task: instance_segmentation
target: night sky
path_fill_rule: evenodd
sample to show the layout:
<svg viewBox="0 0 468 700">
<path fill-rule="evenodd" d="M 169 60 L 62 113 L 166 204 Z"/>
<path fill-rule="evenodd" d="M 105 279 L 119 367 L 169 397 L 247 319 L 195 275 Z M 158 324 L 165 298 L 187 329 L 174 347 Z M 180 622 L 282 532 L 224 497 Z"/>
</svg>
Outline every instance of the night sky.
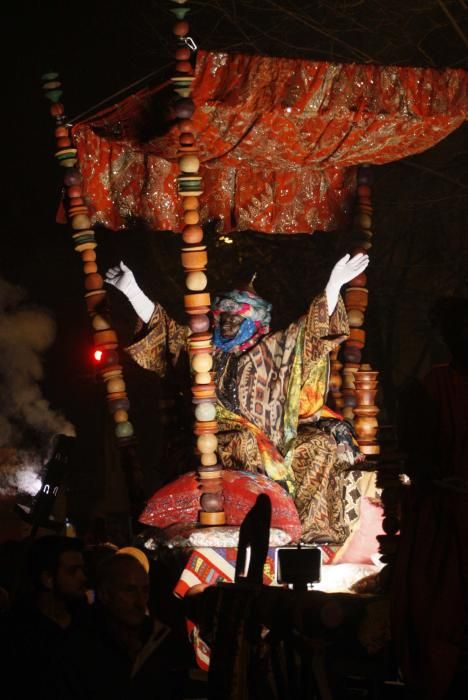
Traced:
<svg viewBox="0 0 468 700">
<path fill-rule="evenodd" d="M 170 75 L 171 21 L 165 0 L 110 3 L 84 1 L 72 6 L 61 2 L 18 2 L 8 10 L 3 29 L 14 38 L 15 47 L 4 61 L 3 112 L 5 119 L 3 146 L 4 207 L 1 275 L 7 281 L 25 288 L 31 303 L 50 309 L 57 323 L 57 339 L 45 358 L 46 374 L 43 387 L 46 398 L 77 427 L 79 438 L 78 464 L 70 481 L 72 507 L 80 519 L 99 509 L 125 509 L 103 391 L 90 360 L 92 342 L 84 304 L 80 257 L 73 250 L 67 229 L 54 223 L 63 175 L 54 161 L 53 121 L 41 93 L 40 75 L 47 70 L 59 71 L 63 83 L 66 114 L 73 119 L 108 97 L 138 82 L 151 75 L 143 84 L 153 84 Z M 394 418 L 398 390 L 411 375 L 422 372 L 433 361 L 444 358 L 444 349 L 433 336 L 427 320 L 429 304 L 440 295 L 468 295 L 467 190 L 467 125 L 428 152 L 378 169 L 374 190 L 376 231 L 373 266 L 368 273 L 372 300 L 368 315 L 373 334 L 368 359 L 385 373 L 383 407 L 386 420 Z M 467 10 L 456 0 L 446 2 L 451 19 L 430 1 L 348 3 L 318 2 L 192 2 L 192 34 L 202 47 L 328 60 L 466 68 Z M 304 293 L 288 275 L 284 256 L 322 256 L 328 266 L 335 256 L 330 234 L 286 239 L 273 237 L 259 243 L 259 235 L 239 235 L 230 250 L 218 249 L 216 281 L 229 277 L 240 256 L 255 269 L 265 257 L 271 266 L 259 284 L 276 304 L 279 324 L 302 311 Z M 144 290 L 162 300 L 176 316 L 181 313 L 178 289 L 182 294 L 181 274 L 175 269 L 177 248 L 171 235 L 135 231 L 131 234 L 98 231 L 100 272 L 123 256 L 135 270 Z M 161 462 L 161 428 L 156 426 L 157 401 L 167 389 L 128 363 L 125 371 L 149 492 L 170 475 L 171 469 Z M 132 337 L 133 318 L 127 304 L 116 296 L 111 296 L 113 319 L 125 343 Z"/>
</svg>

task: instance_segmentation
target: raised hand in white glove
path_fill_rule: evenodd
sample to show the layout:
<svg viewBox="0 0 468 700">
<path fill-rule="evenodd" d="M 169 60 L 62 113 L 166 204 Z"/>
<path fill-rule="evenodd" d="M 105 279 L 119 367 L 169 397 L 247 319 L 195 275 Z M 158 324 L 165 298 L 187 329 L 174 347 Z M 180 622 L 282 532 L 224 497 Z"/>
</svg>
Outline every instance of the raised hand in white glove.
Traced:
<svg viewBox="0 0 468 700">
<path fill-rule="evenodd" d="M 121 260 L 119 265 L 111 268 L 105 273 L 105 282 L 122 292 L 127 298 L 133 307 L 138 316 L 146 323 L 150 320 L 155 307 L 154 303 L 143 293 L 136 282 L 133 272 Z"/>
<path fill-rule="evenodd" d="M 342 285 L 350 281 L 363 272 L 367 267 L 369 262 L 369 258 L 367 254 L 359 253 L 352 258 L 349 254 L 346 255 L 337 262 L 333 268 L 328 282 L 325 289 L 327 300 L 329 316 L 335 310 L 340 290 Z"/>
</svg>

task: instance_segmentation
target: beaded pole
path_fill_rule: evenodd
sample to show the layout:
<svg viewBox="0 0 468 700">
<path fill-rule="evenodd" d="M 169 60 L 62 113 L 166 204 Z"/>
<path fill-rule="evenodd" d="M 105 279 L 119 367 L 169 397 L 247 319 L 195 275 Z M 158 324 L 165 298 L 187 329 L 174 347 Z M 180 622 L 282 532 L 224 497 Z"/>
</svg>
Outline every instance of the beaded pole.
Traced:
<svg viewBox="0 0 468 700">
<path fill-rule="evenodd" d="M 194 104 L 190 96 L 194 79 L 191 58 L 197 47 L 189 35 L 189 25 L 185 18 L 190 11 L 186 0 L 170 0 L 178 6 L 169 9 L 177 18 L 172 30 L 176 38 L 175 63 L 175 74 L 171 79 L 178 98 L 175 104 L 175 114 L 178 120 L 179 134 L 177 189 L 182 201 L 184 226 L 182 232 L 181 262 L 185 272 L 185 281 L 188 292 L 184 296 L 184 305 L 191 333 L 188 340 L 190 363 L 193 374 L 192 391 L 195 415 L 194 430 L 199 464 L 197 468 L 201 494 L 199 518 L 202 525 L 220 525 L 225 523 L 222 472 L 217 456 L 216 389 L 213 376 L 213 349 L 209 315 L 211 304 L 210 294 L 206 291 L 208 280 L 205 272 L 207 264 L 207 249 L 203 241 L 203 231 L 200 225 L 199 198 L 203 192 L 203 181 L 199 172 L 200 164 L 193 120 Z"/>
<path fill-rule="evenodd" d="M 55 121 L 56 152 L 55 156 L 59 164 L 64 170 L 64 207 L 71 229 L 74 248 L 81 256 L 83 264 L 85 295 L 85 300 L 93 331 L 94 346 L 103 353 L 99 366 L 101 376 L 105 383 L 109 410 L 115 423 L 114 431 L 120 447 L 128 447 L 128 454 L 124 455 L 124 462 L 128 462 L 128 456 L 133 452 L 134 438 L 134 431 L 128 415 L 129 405 L 122 367 L 119 362 L 118 343 L 117 335 L 109 320 L 106 305 L 106 292 L 103 278 L 98 271 L 95 251 L 97 244 L 87 205 L 83 197 L 82 186 L 82 176 L 79 169 L 77 150 L 74 146 L 61 99 L 63 92 L 58 73 L 53 72 L 42 75 L 42 85 L 46 99 L 50 101 L 50 113 Z M 135 483 L 130 490 L 135 494 Z"/>
<path fill-rule="evenodd" d="M 350 326 L 350 337 L 345 341 L 342 357 L 343 361 L 342 398 L 343 414 L 345 418 L 354 422 L 361 450 L 366 454 L 373 455 L 378 454 L 379 450 L 375 436 L 378 428 L 376 417 L 378 409 L 375 405 L 375 397 L 377 390 L 377 372 L 372 372 L 370 365 L 361 365 L 362 351 L 365 345 L 366 333 L 363 328 L 368 301 L 367 278 L 366 273 L 362 273 L 348 283 L 344 295 L 344 299 Z M 355 245 L 352 250 L 352 255 L 359 253 L 368 253 L 372 246 L 372 215 L 371 192 L 372 174 L 369 166 L 362 166 L 358 169 L 357 182 L 357 194 L 353 222 L 353 236 Z"/>
</svg>

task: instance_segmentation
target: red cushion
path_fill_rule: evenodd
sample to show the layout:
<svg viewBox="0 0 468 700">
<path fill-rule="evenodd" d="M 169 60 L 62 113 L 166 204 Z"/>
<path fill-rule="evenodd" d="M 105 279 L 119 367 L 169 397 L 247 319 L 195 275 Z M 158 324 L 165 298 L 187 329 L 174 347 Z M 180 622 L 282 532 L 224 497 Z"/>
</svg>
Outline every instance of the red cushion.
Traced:
<svg viewBox="0 0 468 700">
<path fill-rule="evenodd" d="M 333 561 L 333 564 L 344 563 L 369 564 L 373 564 L 372 555 L 378 553 L 379 544 L 376 537 L 385 533 L 382 528 L 383 510 L 382 505 L 374 499 L 363 497 L 360 503 L 360 516 L 357 525 L 343 545 L 338 551 Z"/>
<path fill-rule="evenodd" d="M 272 505 L 272 527 L 281 529 L 291 536 L 293 541 L 299 540 L 301 535 L 301 525 L 293 499 L 279 484 L 262 475 L 239 471 L 225 471 L 223 477 L 226 520 L 226 525 L 240 525 L 260 493 L 265 493 L 270 497 Z M 139 519 L 141 523 L 160 528 L 164 528 L 177 523 L 196 523 L 198 516 L 200 492 L 195 472 L 189 472 L 155 492 L 148 502 Z"/>
</svg>

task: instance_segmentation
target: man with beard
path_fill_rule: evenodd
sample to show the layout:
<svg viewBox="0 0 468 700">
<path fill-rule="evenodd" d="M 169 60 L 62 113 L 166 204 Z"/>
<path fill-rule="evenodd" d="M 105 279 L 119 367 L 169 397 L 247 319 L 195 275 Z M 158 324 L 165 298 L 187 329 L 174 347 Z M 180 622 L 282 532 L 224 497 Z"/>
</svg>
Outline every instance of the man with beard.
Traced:
<svg viewBox="0 0 468 700">
<path fill-rule="evenodd" d="M 4 621 L 2 632 L 3 658 L 6 662 L 3 680 L 10 689 L 10 698 L 47 698 L 55 674 L 54 655 L 61 646 L 75 619 L 87 610 L 86 587 L 82 542 L 78 539 L 55 535 L 46 535 L 32 542 L 27 550 L 22 589 L 10 612 Z M 5 681 L 7 675 L 10 682 Z"/>
</svg>

